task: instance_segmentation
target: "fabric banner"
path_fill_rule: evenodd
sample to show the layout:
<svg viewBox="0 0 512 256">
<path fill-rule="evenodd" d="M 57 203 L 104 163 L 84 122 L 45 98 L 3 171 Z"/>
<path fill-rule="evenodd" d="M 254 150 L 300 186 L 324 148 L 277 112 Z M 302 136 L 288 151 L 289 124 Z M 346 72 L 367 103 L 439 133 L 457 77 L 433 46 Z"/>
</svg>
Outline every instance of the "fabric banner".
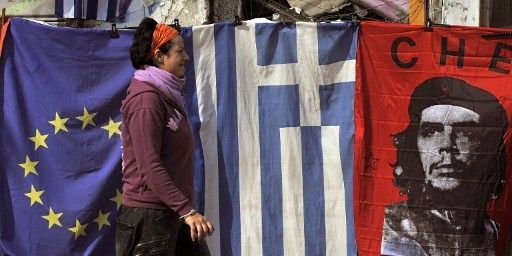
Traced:
<svg viewBox="0 0 512 256">
<path fill-rule="evenodd" d="M 510 175 L 512 152 L 509 127 L 512 122 L 512 92 L 508 87 L 512 82 L 511 67 L 512 39 L 498 35 L 509 31 L 488 28 L 452 27 L 434 27 L 431 32 L 420 26 L 372 22 L 363 22 L 360 31 L 355 109 L 356 126 L 354 191 L 356 227 L 359 255 L 503 255 L 506 242 L 510 237 L 512 220 L 512 181 Z"/>
<path fill-rule="evenodd" d="M 207 239 L 212 255 L 356 255 L 352 202 L 353 180 L 355 55 L 358 26 L 351 23 L 263 23 L 252 21 L 239 26 L 230 23 L 184 28 L 183 33 L 187 53 L 192 57 L 187 67 L 186 98 L 190 121 L 196 138 L 195 165 L 196 207 L 214 223 L 216 232 Z M 3 110 L 0 121 L 0 253 L 11 255 L 113 255 L 115 220 L 120 201 L 120 163 L 121 149 L 119 128 L 122 122 L 119 112 L 120 104 L 133 73 L 128 53 L 133 31 L 120 30 L 120 38 L 110 38 L 110 31 L 53 27 L 14 18 L 4 46 L 4 56 L 1 60 L 0 97 Z"/>
<path fill-rule="evenodd" d="M 157 0 L 152 3 L 146 2 L 142 0 L 39 0 L 35 1 L 29 0 L 6 0 L 0 2 L 0 9 L 5 8 L 7 15 L 14 17 L 18 16 L 29 17 L 54 16 L 56 17 L 95 20 L 107 21 L 115 23 L 122 23 L 131 21 L 138 23 L 141 19 L 150 14 L 155 10 L 157 4 L 164 4 L 165 0 Z"/>
<path fill-rule="evenodd" d="M 126 17 L 132 12 L 136 12 L 140 14 L 144 13 L 146 10 L 144 2 L 135 0 L 53 0 L 55 3 L 55 14 L 57 17 L 72 18 L 77 18 L 93 20 L 103 20 L 111 22 L 124 22 Z M 132 2 L 136 10 L 130 9 Z"/>
<path fill-rule="evenodd" d="M 120 39 L 110 39 L 110 31 L 86 29 L 82 30 L 48 26 L 21 19 L 13 18 L 4 45 L 4 51 L 0 67 L 2 74 L 0 79 L 2 115 L 0 121 L 0 188 L 0 252 L 10 255 L 113 255 L 115 216 L 121 202 L 120 184 L 121 152 L 120 130 L 121 120 L 119 108 L 127 86 L 134 71 L 128 58 L 132 32 L 120 31 Z"/>
<path fill-rule="evenodd" d="M 199 185 L 198 201 L 205 213 L 221 229 L 208 240 L 213 255 L 356 255 L 352 203 L 353 138 L 354 132 L 353 107 L 357 26 L 351 23 L 316 24 L 312 23 L 270 23 L 246 22 L 242 25 L 221 24 L 193 27 L 193 62 L 195 75 L 186 75 L 195 78 L 197 97 L 198 115 L 201 125 L 196 137 L 200 139 L 202 160 L 195 170 L 205 170 L 196 176 L 205 182 Z"/>
</svg>

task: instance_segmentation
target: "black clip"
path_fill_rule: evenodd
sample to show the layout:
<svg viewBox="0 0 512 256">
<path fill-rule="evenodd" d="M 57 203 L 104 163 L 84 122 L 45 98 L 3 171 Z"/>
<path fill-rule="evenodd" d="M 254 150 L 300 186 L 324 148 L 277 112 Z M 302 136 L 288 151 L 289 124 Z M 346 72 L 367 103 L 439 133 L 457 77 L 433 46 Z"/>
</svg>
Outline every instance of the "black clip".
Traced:
<svg viewBox="0 0 512 256">
<path fill-rule="evenodd" d="M 115 23 L 114 24 L 113 22 L 111 31 L 110 36 L 112 38 L 119 38 L 119 35 L 118 30 Z"/>
<path fill-rule="evenodd" d="M 243 24 L 241 19 L 239 15 L 235 15 L 234 18 L 234 25 L 237 26 L 241 25 Z"/>
<path fill-rule="evenodd" d="M 433 30 L 433 23 L 429 17 L 426 21 L 425 25 L 423 30 L 427 32 L 432 32 Z"/>
<path fill-rule="evenodd" d="M 181 26 L 179 20 L 180 19 L 174 19 L 173 27 L 177 29 L 177 30 L 181 32 Z"/>
<path fill-rule="evenodd" d="M 353 15 L 351 18 L 351 22 L 352 22 L 359 25 L 361 22 L 361 17 L 357 15 Z M 344 20 L 342 19 L 340 18 L 340 20 Z"/>
</svg>

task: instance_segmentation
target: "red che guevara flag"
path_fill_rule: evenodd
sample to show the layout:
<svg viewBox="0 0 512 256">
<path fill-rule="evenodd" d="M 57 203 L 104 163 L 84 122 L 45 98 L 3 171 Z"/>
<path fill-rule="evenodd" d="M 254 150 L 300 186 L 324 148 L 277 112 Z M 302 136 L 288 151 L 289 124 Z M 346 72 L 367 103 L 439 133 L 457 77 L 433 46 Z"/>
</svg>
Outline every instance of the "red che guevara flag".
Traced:
<svg viewBox="0 0 512 256">
<path fill-rule="evenodd" d="M 512 145 L 510 129 L 512 122 L 512 38 L 503 35 L 511 31 L 486 28 L 458 27 L 434 27 L 430 32 L 421 26 L 375 22 L 362 22 L 358 50 L 355 106 L 356 134 L 354 211 L 359 255 L 503 255 L 511 236 L 512 212 Z"/>
</svg>

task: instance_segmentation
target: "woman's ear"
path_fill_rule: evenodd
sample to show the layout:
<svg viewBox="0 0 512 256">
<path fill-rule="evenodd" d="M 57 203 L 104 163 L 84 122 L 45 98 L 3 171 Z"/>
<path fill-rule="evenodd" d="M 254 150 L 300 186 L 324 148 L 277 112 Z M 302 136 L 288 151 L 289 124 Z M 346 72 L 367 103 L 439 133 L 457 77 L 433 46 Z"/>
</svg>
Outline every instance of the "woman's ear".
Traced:
<svg viewBox="0 0 512 256">
<path fill-rule="evenodd" d="M 158 49 L 154 56 L 154 61 L 157 63 L 162 64 L 164 59 L 164 54 L 159 50 Z"/>
</svg>

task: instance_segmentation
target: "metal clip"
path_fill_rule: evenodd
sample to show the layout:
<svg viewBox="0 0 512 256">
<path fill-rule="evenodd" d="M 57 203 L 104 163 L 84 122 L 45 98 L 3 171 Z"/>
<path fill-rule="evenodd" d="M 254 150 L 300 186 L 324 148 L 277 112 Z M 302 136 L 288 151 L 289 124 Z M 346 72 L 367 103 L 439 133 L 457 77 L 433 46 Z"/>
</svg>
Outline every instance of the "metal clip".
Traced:
<svg viewBox="0 0 512 256">
<path fill-rule="evenodd" d="M 179 20 L 180 19 L 174 19 L 174 23 L 173 24 L 174 28 L 176 28 L 181 34 L 181 26 Z"/>
<path fill-rule="evenodd" d="M 433 23 L 431 19 L 429 17 L 426 21 L 425 25 L 423 30 L 427 32 L 432 32 L 433 30 Z"/>
<path fill-rule="evenodd" d="M 118 30 L 115 23 L 114 24 L 113 22 L 111 31 L 110 36 L 112 38 L 119 38 L 119 35 Z"/>
<path fill-rule="evenodd" d="M 239 15 L 235 15 L 234 18 L 234 25 L 237 26 L 241 25 L 243 24 Z"/>
</svg>

